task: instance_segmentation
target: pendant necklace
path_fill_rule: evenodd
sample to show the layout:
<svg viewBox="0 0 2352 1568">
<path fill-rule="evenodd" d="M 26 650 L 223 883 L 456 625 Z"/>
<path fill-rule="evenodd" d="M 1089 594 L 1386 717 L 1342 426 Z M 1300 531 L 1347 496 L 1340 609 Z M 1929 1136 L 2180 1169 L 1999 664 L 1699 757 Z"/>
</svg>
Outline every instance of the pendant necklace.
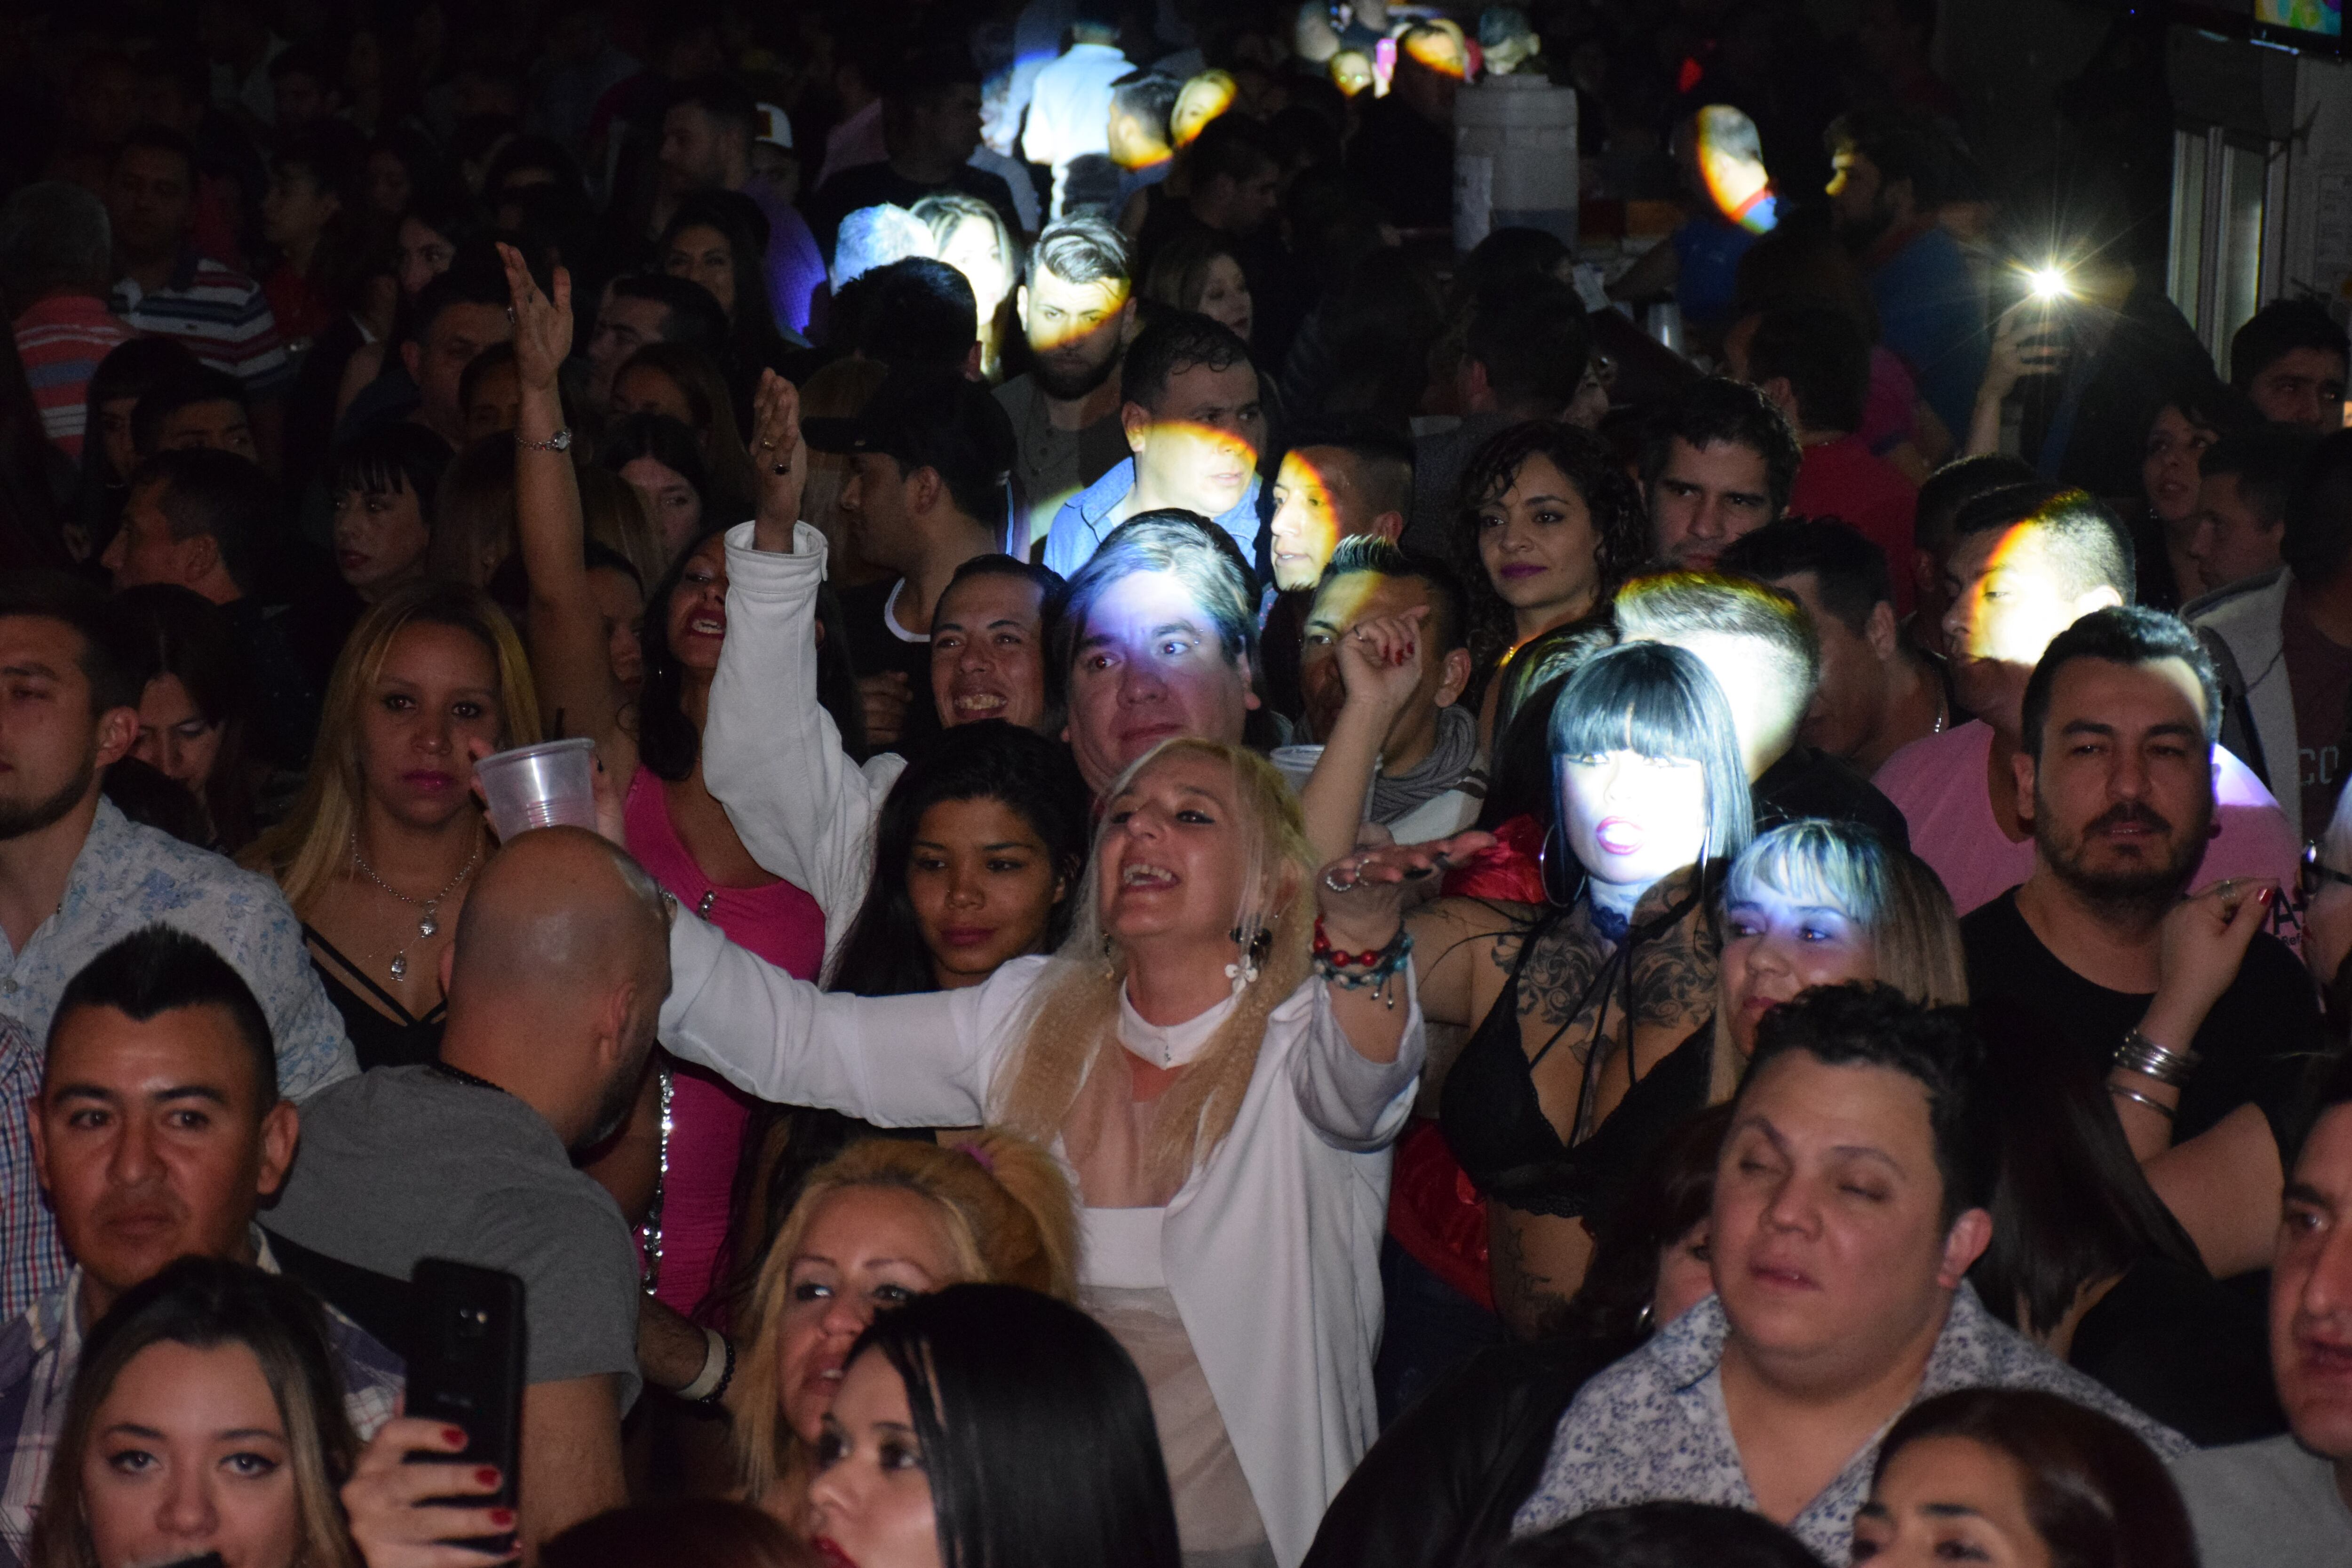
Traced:
<svg viewBox="0 0 2352 1568">
<path fill-rule="evenodd" d="M 438 932 L 437 906 L 459 887 L 480 859 L 480 837 L 478 828 L 473 852 L 463 867 L 438 893 L 421 900 L 404 894 L 389 885 L 361 855 L 355 829 L 350 845 L 354 864 L 377 887 L 398 900 L 421 911 L 416 931 L 417 939 L 429 939 Z M 396 982 L 404 980 L 408 971 L 404 940 L 397 946 L 388 966 L 390 976 Z"/>
</svg>

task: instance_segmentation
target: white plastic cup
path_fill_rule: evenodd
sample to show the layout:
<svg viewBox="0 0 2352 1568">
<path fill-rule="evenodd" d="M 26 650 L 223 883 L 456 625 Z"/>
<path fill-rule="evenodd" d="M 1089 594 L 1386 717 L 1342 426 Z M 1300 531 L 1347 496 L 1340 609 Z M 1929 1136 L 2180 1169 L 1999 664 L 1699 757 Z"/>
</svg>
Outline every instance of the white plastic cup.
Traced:
<svg viewBox="0 0 2352 1568">
<path fill-rule="evenodd" d="M 594 831 L 597 826 L 593 792 L 593 741 L 583 737 L 548 742 L 512 749 L 482 758 L 476 765 L 493 829 L 503 843 L 524 832 L 551 826 L 571 826 Z"/>
</svg>

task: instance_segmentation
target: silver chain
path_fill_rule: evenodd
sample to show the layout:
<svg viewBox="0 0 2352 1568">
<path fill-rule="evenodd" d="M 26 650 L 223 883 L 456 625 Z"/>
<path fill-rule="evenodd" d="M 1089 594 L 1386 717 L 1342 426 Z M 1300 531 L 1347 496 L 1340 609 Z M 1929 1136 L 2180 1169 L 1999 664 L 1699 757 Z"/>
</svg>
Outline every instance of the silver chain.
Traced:
<svg viewBox="0 0 2352 1568">
<path fill-rule="evenodd" d="M 351 849 L 353 864 L 380 889 L 408 906 L 421 910 L 417 931 L 418 940 L 433 938 L 438 932 L 437 907 L 458 888 L 478 863 L 481 856 L 480 834 L 478 827 L 472 854 L 463 867 L 439 892 L 423 900 L 400 892 L 383 879 L 361 854 L 356 829 L 352 834 Z M 400 942 L 387 969 L 395 982 L 404 979 L 407 971 L 406 941 Z"/>
<path fill-rule="evenodd" d="M 659 1131 L 656 1180 L 646 1218 L 637 1230 L 642 1252 L 641 1289 L 649 1297 L 657 1291 L 664 1248 L 663 1220 L 671 1139 L 674 1129 L 674 1081 L 672 1067 L 665 1060 L 656 1069 L 658 1082 Z"/>
</svg>

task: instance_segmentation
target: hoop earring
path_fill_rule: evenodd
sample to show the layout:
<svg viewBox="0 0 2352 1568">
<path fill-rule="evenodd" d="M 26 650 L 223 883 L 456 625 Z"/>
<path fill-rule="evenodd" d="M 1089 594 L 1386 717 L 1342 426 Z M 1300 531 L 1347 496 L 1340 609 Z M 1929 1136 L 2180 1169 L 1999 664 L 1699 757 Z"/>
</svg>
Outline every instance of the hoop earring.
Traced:
<svg viewBox="0 0 2352 1568">
<path fill-rule="evenodd" d="M 1573 903 L 1579 888 L 1573 886 L 1565 897 L 1555 891 L 1549 851 L 1556 837 L 1560 835 L 1559 826 L 1556 823 L 1548 828 L 1538 848 L 1538 872 L 1540 885 L 1546 900 L 1554 908 L 1565 908 Z"/>
</svg>

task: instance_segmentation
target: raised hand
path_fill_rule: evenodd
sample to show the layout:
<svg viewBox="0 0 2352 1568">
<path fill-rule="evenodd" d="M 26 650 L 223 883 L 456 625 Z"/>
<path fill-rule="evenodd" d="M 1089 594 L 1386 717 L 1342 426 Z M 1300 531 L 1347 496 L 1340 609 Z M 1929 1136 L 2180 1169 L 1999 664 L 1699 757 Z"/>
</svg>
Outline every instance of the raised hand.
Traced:
<svg viewBox="0 0 2352 1568">
<path fill-rule="evenodd" d="M 2156 1044 L 2185 1053 L 2210 1009 L 2234 981 L 2252 939 L 2267 921 L 2279 893 L 2275 884 L 2231 879 L 2216 882 L 2189 896 L 2166 915 L 2160 930 L 2160 983 L 2140 1028 Z"/>
<path fill-rule="evenodd" d="M 772 370 L 765 370 L 755 391 L 750 446 L 758 482 L 754 547 L 782 553 L 792 551 L 793 524 L 799 521 L 807 477 L 806 448 L 801 437 L 798 388 Z"/>
<path fill-rule="evenodd" d="M 565 268 L 556 267 L 551 279 L 553 298 L 540 289 L 520 253 L 512 246 L 501 242 L 496 247 L 506 272 L 510 296 L 509 316 L 513 323 L 512 342 L 520 384 L 524 390 L 553 390 L 560 367 L 571 352 L 573 326 L 571 306 L 571 280 Z"/>
<path fill-rule="evenodd" d="M 1491 834 L 1471 831 L 1441 840 L 1361 849 L 1324 868 L 1314 881 L 1326 934 L 1338 946 L 1377 950 L 1395 937 L 1407 889 L 1442 873 L 1450 864 L 1490 847 L 1495 841 Z"/>
<path fill-rule="evenodd" d="M 1385 721 L 1402 710 L 1421 680 L 1428 655 L 1424 628 L 1430 607 L 1422 605 L 1394 616 L 1370 616 L 1360 619 L 1338 637 L 1336 648 L 1348 705 L 1368 704 Z"/>
</svg>

